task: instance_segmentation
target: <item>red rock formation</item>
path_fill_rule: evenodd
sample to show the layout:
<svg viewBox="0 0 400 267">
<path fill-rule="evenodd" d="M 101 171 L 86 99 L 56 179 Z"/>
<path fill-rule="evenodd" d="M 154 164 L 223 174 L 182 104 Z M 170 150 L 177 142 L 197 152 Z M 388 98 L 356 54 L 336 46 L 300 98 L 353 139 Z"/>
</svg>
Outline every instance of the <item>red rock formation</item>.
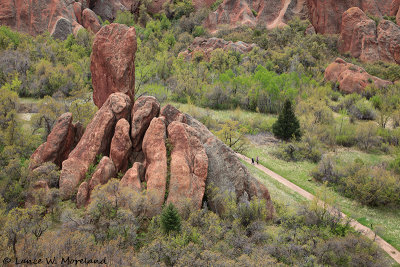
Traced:
<svg viewBox="0 0 400 267">
<path fill-rule="evenodd" d="M 389 15 L 392 16 L 396 16 L 400 7 L 400 0 L 393 0 L 390 7 L 390 11 Z"/>
<path fill-rule="evenodd" d="M 384 15 L 389 14 L 392 0 L 328 0 L 324 1 L 316 0 L 307 0 L 307 2 L 309 13 L 309 17 L 318 34 L 319 33 L 324 34 L 334 34 L 339 33 L 341 28 L 342 14 L 347 10 L 352 7 L 358 7 L 366 13 L 376 16 L 381 17 Z"/>
<path fill-rule="evenodd" d="M 96 14 L 91 10 L 87 8 L 83 10 L 82 15 L 82 25 L 88 30 L 96 34 L 101 28 L 101 26 Z"/>
<path fill-rule="evenodd" d="M 111 142 L 110 155 L 111 160 L 114 162 L 117 174 L 120 171 L 125 172 L 128 167 L 128 158 L 131 152 L 132 148 L 132 143 L 130 137 L 130 124 L 126 119 L 122 119 L 117 122 L 115 129 L 115 132 Z"/>
<path fill-rule="evenodd" d="M 396 21 L 397 25 L 399 25 L 400 27 L 400 7 L 399 9 L 396 16 Z"/>
<path fill-rule="evenodd" d="M 135 68 L 134 60 L 137 47 L 136 40 L 136 33 L 134 27 L 128 28 L 127 26 L 113 23 L 104 27 L 97 33 L 94 41 L 91 59 L 91 68 L 93 88 L 93 100 L 97 107 L 101 107 L 110 94 L 117 92 L 121 92 L 127 94 L 134 102 Z"/>
<path fill-rule="evenodd" d="M 232 50 L 241 54 L 250 52 L 254 48 L 256 47 L 256 44 L 248 44 L 241 41 L 234 43 L 231 41 L 226 41 L 222 39 L 218 38 L 211 38 L 207 39 L 199 37 L 196 37 L 193 42 L 186 51 L 182 52 L 181 55 L 183 55 L 186 60 L 191 60 L 196 53 L 199 52 L 203 53 L 206 60 L 210 59 L 211 54 L 214 50 L 219 48 L 225 50 Z"/>
<path fill-rule="evenodd" d="M 147 183 L 147 190 L 150 200 L 154 207 L 153 214 L 157 214 L 161 209 L 164 202 L 167 180 L 167 154 L 165 142 L 166 142 L 166 126 L 164 120 L 161 118 L 154 118 L 151 122 L 149 127 L 143 139 L 143 143 L 142 147 L 146 160 L 146 170 L 145 179 Z"/>
<path fill-rule="evenodd" d="M 95 162 L 96 156 L 100 154 L 107 155 L 109 150 L 113 131 L 117 121 L 123 118 L 127 119 L 129 116 L 131 105 L 131 101 L 129 97 L 122 93 L 116 93 L 109 96 L 108 100 L 104 104 L 101 109 L 97 112 L 87 128 L 79 143 L 70 154 L 67 160 L 63 162 L 60 180 L 60 191 L 61 195 L 65 200 L 72 196 L 76 188 L 85 177 L 85 174 L 88 170 L 89 166 Z"/>
<path fill-rule="evenodd" d="M 339 87 L 340 91 L 347 93 L 359 93 L 363 91 L 369 85 L 373 84 L 378 88 L 383 88 L 393 83 L 380 79 L 367 73 L 364 69 L 360 67 L 347 62 L 342 59 L 338 58 L 333 63 L 329 65 L 325 71 L 325 80 L 334 83 L 339 83 Z"/>
<path fill-rule="evenodd" d="M 381 20 L 378 26 L 377 33 L 377 40 L 379 48 L 379 54 L 380 60 L 386 61 L 393 62 L 400 64 L 400 27 L 392 22 L 387 20 Z"/>
<path fill-rule="evenodd" d="M 71 25 L 75 28 L 76 18 L 74 7 L 71 1 L 57 0 L 35 0 L 27 1 L 17 0 L 13 1 L 5 0 L 0 0 L 0 25 L 6 25 L 16 30 L 33 35 L 43 34 L 46 31 L 51 32 L 57 32 L 56 37 L 60 36 L 60 31 L 67 25 Z M 66 34 L 61 34 L 61 36 L 66 36 Z M 63 18 L 65 20 L 59 20 Z"/>
<path fill-rule="evenodd" d="M 80 208 L 86 206 L 87 202 L 88 204 L 90 193 L 89 188 L 89 184 L 86 182 L 84 182 L 79 186 L 76 198 L 77 203 L 77 207 Z"/>
<path fill-rule="evenodd" d="M 73 7 L 76 19 L 79 24 L 82 24 L 82 4 L 79 2 L 74 2 Z"/>
<path fill-rule="evenodd" d="M 205 22 L 206 27 L 210 30 L 213 31 L 217 30 L 219 25 L 228 25 L 231 27 L 236 27 L 242 25 L 254 26 L 257 24 L 262 24 L 269 28 L 273 28 L 282 26 L 295 15 L 303 15 L 305 6 L 303 1 L 281 0 L 257 0 L 253 1 L 247 0 L 225 0 L 218 8 L 215 12 L 211 12 Z"/>
<path fill-rule="evenodd" d="M 160 116 L 164 118 L 165 121 L 167 126 L 172 122 L 175 121 L 186 123 L 186 118 L 184 114 L 183 114 L 177 109 L 173 106 L 169 104 L 168 104 L 161 109 Z"/>
<path fill-rule="evenodd" d="M 135 102 L 132 111 L 132 122 L 131 135 L 133 146 L 133 151 L 138 152 L 142 151 L 142 141 L 146 131 L 148 128 L 153 118 L 158 116 L 160 111 L 160 105 L 156 98 L 149 96 L 140 96 Z"/>
<path fill-rule="evenodd" d="M 356 7 L 352 7 L 343 14 L 342 24 L 342 28 L 339 43 L 339 49 L 341 53 L 349 52 L 354 57 L 360 58 L 363 61 L 375 61 L 382 60 L 384 61 L 400 63 L 400 27 L 389 21 L 385 20 L 381 20 L 377 28 L 375 21 L 367 17 L 363 11 Z"/>
<path fill-rule="evenodd" d="M 108 157 L 103 157 L 100 161 L 94 173 L 90 180 L 89 185 L 89 191 L 93 191 L 96 186 L 106 184 L 111 178 L 115 177 L 117 173 L 116 172 L 115 166 L 111 159 Z"/>
<path fill-rule="evenodd" d="M 72 123 L 72 113 L 66 113 L 59 117 L 54 126 L 51 132 L 47 137 L 47 141 L 40 146 L 31 156 L 30 161 L 29 169 L 32 170 L 38 167 L 46 162 L 52 162 L 61 167 L 62 162 L 66 159 L 73 148 L 75 139 L 75 128 Z"/>
<path fill-rule="evenodd" d="M 168 139 L 172 147 L 171 156 L 169 194 L 168 193 L 167 203 L 172 203 L 176 206 L 179 207 L 184 199 L 190 199 L 194 207 L 199 209 L 201 208 L 205 190 L 205 184 L 207 176 L 208 164 L 208 157 L 202 144 L 196 136 L 195 130 L 187 124 L 174 121 L 168 127 Z"/>
<path fill-rule="evenodd" d="M 128 187 L 138 192 L 141 192 L 141 181 L 145 179 L 144 178 L 145 172 L 144 165 L 138 162 L 136 162 L 131 169 L 128 170 L 123 177 L 120 182 L 120 186 L 123 187 Z"/>
</svg>

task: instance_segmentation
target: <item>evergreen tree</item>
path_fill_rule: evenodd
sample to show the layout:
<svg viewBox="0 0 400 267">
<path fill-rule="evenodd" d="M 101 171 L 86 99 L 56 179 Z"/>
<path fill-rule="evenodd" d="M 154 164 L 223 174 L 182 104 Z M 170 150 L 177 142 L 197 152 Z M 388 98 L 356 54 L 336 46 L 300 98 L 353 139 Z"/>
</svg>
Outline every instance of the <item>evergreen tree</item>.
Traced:
<svg viewBox="0 0 400 267">
<path fill-rule="evenodd" d="M 300 125 L 298 120 L 296 117 L 292 108 L 292 104 L 290 100 L 286 100 L 284 104 L 284 107 L 282 111 L 279 115 L 278 120 L 274 123 L 273 128 L 273 132 L 275 136 L 276 137 L 283 140 L 287 141 L 294 137 L 297 139 L 301 139 Z"/>
<path fill-rule="evenodd" d="M 179 232 L 181 228 L 181 219 L 177 209 L 176 210 L 175 206 L 171 203 L 163 209 L 163 211 L 161 215 L 161 221 L 162 227 L 165 233 L 167 233 L 167 234 L 172 231 L 176 231 Z"/>
</svg>

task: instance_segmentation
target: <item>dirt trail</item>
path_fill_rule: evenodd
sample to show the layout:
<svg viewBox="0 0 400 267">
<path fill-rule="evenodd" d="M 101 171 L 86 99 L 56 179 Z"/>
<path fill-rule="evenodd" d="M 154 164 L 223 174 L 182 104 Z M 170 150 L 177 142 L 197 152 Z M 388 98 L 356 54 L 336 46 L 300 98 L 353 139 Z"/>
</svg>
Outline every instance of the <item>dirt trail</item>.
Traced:
<svg viewBox="0 0 400 267">
<path fill-rule="evenodd" d="M 350 224 L 353 228 L 361 233 L 370 239 L 373 240 L 386 252 L 398 263 L 400 264 L 400 252 L 380 237 L 375 235 L 375 233 L 369 228 L 361 224 L 354 220 L 351 220 Z M 254 166 L 268 175 L 282 184 L 298 193 L 304 197 L 309 200 L 313 200 L 315 196 L 296 185 L 287 180 L 281 176 L 263 166 L 258 164 Z M 251 159 L 247 158 L 247 157 L 240 154 L 237 154 L 238 157 L 243 160 L 250 164 L 251 164 Z M 346 214 L 341 213 L 343 218 L 347 218 Z"/>
</svg>

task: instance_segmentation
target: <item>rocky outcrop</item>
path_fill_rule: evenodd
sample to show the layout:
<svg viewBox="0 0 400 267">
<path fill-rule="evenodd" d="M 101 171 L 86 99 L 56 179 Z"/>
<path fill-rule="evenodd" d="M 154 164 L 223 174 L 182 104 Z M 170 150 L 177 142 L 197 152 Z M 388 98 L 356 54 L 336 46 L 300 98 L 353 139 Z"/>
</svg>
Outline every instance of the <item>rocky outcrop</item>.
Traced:
<svg viewBox="0 0 400 267">
<path fill-rule="evenodd" d="M 164 120 L 161 118 L 154 118 L 151 122 L 149 127 L 143 139 L 143 144 L 142 146 L 146 161 L 146 170 L 145 179 L 147 183 L 147 190 L 150 200 L 154 207 L 153 214 L 157 214 L 161 209 L 164 201 L 167 183 L 167 152 L 165 143 L 167 138 L 166 131 L 166 126 Z"/>
<path fill-rule="evenodd" d="M 223 192 L 231 192 L 236 196 L 237 200 L 246 201 L 256 198 L 263 199 L 266 201 L 267 208 L 269 212 L 269 216 L 273 216 L 274 210 L 270 195 L 266 187 L 255 179 L 240 161 L 233 150 L 228 147 L 218 139 L 202 124 L 195 119 L 186 114 L 187 124 L 194 128 L 194 132 L 203 145 L 205 149 L 208 159 L 208 171 L 206 183 L 206 186 L 217 187 Z M 216 212 L 219 208 L 219 204 L 208 197 L 208 203 L 210 208 Z"/>
<path fill-rule="evenodd" d="M 114 164 L 110 158 L 105 156 L 100 161 L 97 167 L 90 180 L 89 185 L 89 190 L 92 191 L 94 190 L 96 186 L 105 184 L 112 178 L 116 176 L 116 169 Z"/>
<path fill-rule="evenodd" d="M 130 124 L 126 119 L 122 119 L 117 122 L 115 129 L 115 132 L 111 142 L 110 153 L 110 157 L 114 164 L 116 169 L 117 174 L 120 171 L 125 172 L 128 167 L 128 158 L 131 152 L 132 148 L 132 143 L 130 137 Z"/>
<path fill-rule="evenodd" d="M 196 136 L 195 130 L 188 125 L 180 122 L 174 121 L 168 127 L 168 139 L 172 147 L 171 155 L 169 192 L 168 194 L 167 203 L 172 203 L 179 208 L 184 200 L 188 199 L 192 202 L 193 206 L 199 209 L 201 208 L 205 190 L 205 184 L 207 176 L 208 164 L 208 158 L 204 148 L 200 141 Z"/>
<path fill-rule="evenodd" d="M 60 192 L 63 199 L 67 199 L 71 197 L 77 187 L 84 178 L 85 174 L 88 170 L 90 165 L 94 163 L 97 155 L 101 154 L 108 155 L 114 128 L 118 120 L 122 118 L 129 119 L 129 117 L 131 106 L 131 101 L 129 97 L 122 93 L 116 93 L 109 96 L 107 100 L 91 121 L 77 146 L 75 148 L 70 154 L 67 160 L 62 163 L 62 169 L 60 177 Z"/>
<path fill-rule="evenodd" d="M 82 13 L 83 9 L 82 8 L 82 4 L 79 2 L 74 2 L 73 5 L 74 12 L 76 19 L 79 24 L 82 24 Z"/>
<path fill-rule="evenodd" d="M 369 74 L 362 68 L 353 64 L 347 62 L 340 58 L 338 58 L 333 63 L 329 65 L 325 71 L 325 80 L 334 83 L 338 83 L 340 91 L 347 93 L 361 93 L 369 85 L 373 85 L 378 88 L 383 88 L 393 83 L 383 80 Z"/>
<path fill-rule="evenodd" d="M 30 161 L 29 169 L 32 170 L 38 167 L 46 162 L 50 162 L 54 163 L 60 167 L 62 163 L 68 156 L 74 146 L 76 129 L 72 123 L 73 118 L 71 113 L 66 113 L 59 117 L 54 126 L 51 132 L 47 137 L 47 141 L 40 146 L 31 156 Z"/>
<path fill-rule="evenodd" d="M 76 198 L 77 206 L 79 208 L 86 206 L 87 202 L 88 204 L 90 194 L 89 185 L 87 182 L 84 182 L 79 186 Z"/>
<path fill-rule="evenodd" d="M 159 115 L 160 109 L 160 105 L 157 100 L 157 99 L 151 96 L 141 96 L 136 100 L 132 110 L 132 120 L 131 135 L 133 146 L 133 151 L 138 152 L 142 151 L 142 141 L 145 134 L 152 120 Z"/>
<path fill-rule="evenodd" d="M 83 10 L 82 15 L 82 25 L 88 30 L 96 34 L 101 28 L 101 26 L 96 14 L 91 10 L 87 8 Z"/>
<path fill-rule="evenodd" d="M 374 16 L 381 17 L 384 15 L 389 14 L 392 0 L 328 0 L 324 1 L 316 0 L 307 0 L 307 4 L 309 12 L 309 17 L 311 22 L 316 29 L 317 33 L 326 34 L 333 34 L 340 33 L 341 27 L 342 16 L 344 12 L 350 8 L 354 7 L 358 7 L 366 13 L 370 14 Z"/>
<path fill-rule="evenodd" d="M 16 1 L 0 0 L 0 24 L 8 26 L 15 30 L 16 30 L 33 35 L 41 34 L 47 31 L 51 33 L 56 38 L 60 37 L 64 38 L 67 32 L 72 34 L 72 27 L 77 22 L 74 8 L 73 1 L 57 0 L 44 0 L 22 1 Z"/>
<path fill-rule="evenodd" d="M 173 106 L 169 104 L 168 104 L 161 109 L 160 116 L 161 117 L 165 120 L 167 127 L 171 122 L 176 121 L 186 123 L 186 116 Z"/>
<path fill-rule="evenodd" d="M 371 62 L 381 60 L 391 62 L 400 63 L 400 27 L 392 22 L 382 19 L 378 25 L 371 19 L 360 9 L 356 7 L 352 7 L 343 14 L 342 24 L 342 28 L 339 43 L 339 49 L 341 53 L 349 53 L 354 57 L 360 58 L 361 61 Z"/>
<path fill-rule="evenodd" d="M 120 182 L 120 186 L 123 187 L 127 187 L 132 189 L 136 191 L 137 192 L 141 192 L 142 188 L 141 187 L 141 181 L 144 181 L 145 169 L 143 164 L 138 162 L 134 163 L 133 167 L 128 170 L 123 177 Z"/>
<path fill-rule="evenodd" d="M 110 94 L 117 92 L 121 92 L 127 95 L 134 101 L 135 69 L 134 59 L 137 48 L 135 28 L 113 23 L 102 28 L 96 35 L 93 46 L 91 58 L 91 68 L 93 88 L 93 99 L 96 106 L 100 108 L 106 100 Z"/>
<path fill-rule="evenodd" d="M 390 6 L 390 10 L 389 15 L 392 16 L 396 16 L 398 12 L 398 11 L 400 8 L 400 0 L 393 0 Z"/>
<path fill-rule="evenodd" d="M 236 42 L 229 41 L 225 41 L 224 39 L 219 38 L 215 38 L 215 37 L 207 39 L 199 37 L 196 37 L 193 42 L 186 51 L 182 52 L 181 55 L 187 60 L 192 60 L 199 52 L 203 55 L 206 60 L 209 60 L 212 52 L 217 49 L 221 49 L 225 51 L 229 51 L 229 50 L 237 52 L 241 54 L 248 53 L 256 47 L 256 44 L 248 44 L 244 42 L 240 41 Z"/>
<path fill-rule="evenodd" d="M 51 36 L 56 39 L 62 40 L 66 40 L 69 35 L 73 33 L 73 30 L 71 22 L 67 19 L 62 17 L 60 17 L 55 24 L 51 32 Z"/>
<path fill-rule="evenodd" d="M 305 1 L 279 0 L 257 0 L 253 1 L 247 0 L 224 0 L 215 12 L 211 12 L 205 22 L 205 26 L 212 32 L 218 30 L 219 25 L 229 25 L 229 27 L 235 27 L 245 25 L 254 26 L 258 24 L 262 24 L 270 29 L 286 25 L 286 22 L 293 18 L 294 15 L 305 17 Z"/>
</svg>

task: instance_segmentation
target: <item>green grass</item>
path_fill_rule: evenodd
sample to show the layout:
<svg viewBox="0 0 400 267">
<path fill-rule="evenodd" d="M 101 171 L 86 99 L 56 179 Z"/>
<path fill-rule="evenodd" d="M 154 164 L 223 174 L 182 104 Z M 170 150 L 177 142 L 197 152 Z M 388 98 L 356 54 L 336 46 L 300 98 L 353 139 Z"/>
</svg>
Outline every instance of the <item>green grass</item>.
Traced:
<svg viewBox="0 0 400 267">
<path fill-rule="evenodd" d="M 336 199 L 336 203 L 344 213 L 368 227 L 376 228 L 381 227 L 380 236 L 396 248 L 400 250 L 400 209 L 396 209 L 388 207 L 375 208 L 362 205 L 356 201 L 345 197 L 336 192 L 330 188 Z M 273 146 L 255 146 L 253 144 L 246 154 L 249 158 L 259 156 L 261 164 L 284 177 L 295 184 L 309 192 L 314 194 L 321 185 L 313 180 L 309 173 L 318 165 L 308 162 L 287 162 L 279 159 L 272 155 Z M 380 162 L 388 160 L 391 156 L 369 154 L 357 151 L 349 150 L 339 150 L 336 155 L 344 162 L 349 162 L 358 157 L 362 159 L 367 164 L 376 164 Z"/>
</svg>

